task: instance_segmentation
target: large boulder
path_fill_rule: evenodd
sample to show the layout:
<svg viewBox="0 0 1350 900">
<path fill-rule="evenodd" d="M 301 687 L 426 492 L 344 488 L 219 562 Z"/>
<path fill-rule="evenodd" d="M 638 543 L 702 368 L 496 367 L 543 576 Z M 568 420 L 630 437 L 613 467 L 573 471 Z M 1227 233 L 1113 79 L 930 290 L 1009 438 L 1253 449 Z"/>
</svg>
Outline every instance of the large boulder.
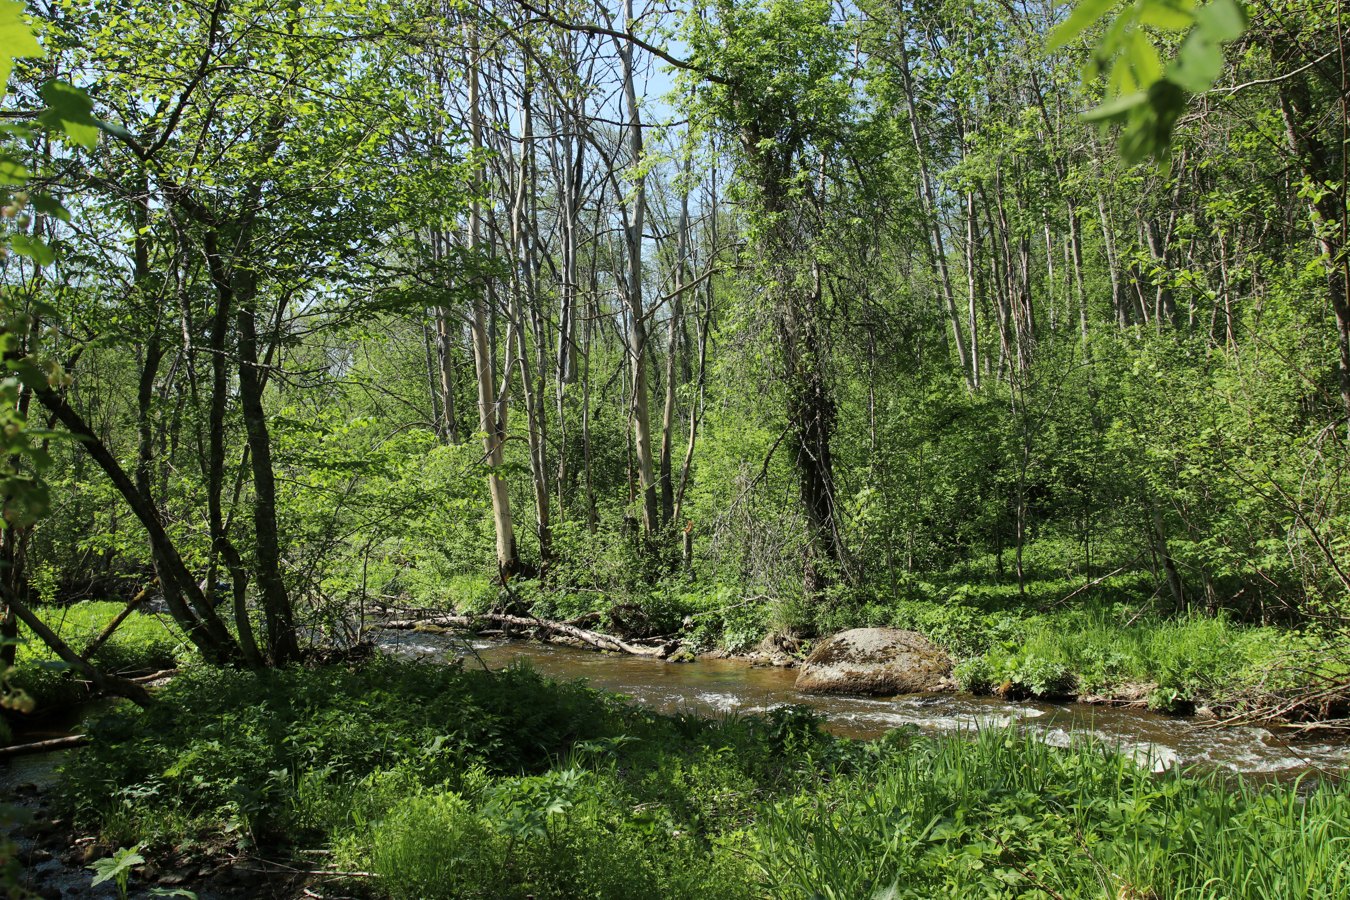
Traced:
<svg viewBox="0 0 1350 900">
<path fill-rule="evenodd" d="M 951 659 L 923 636 L 914 632 L 892 628 L 859 628 L 839 633 L 819 643 L 801 666 L 795 685 L 796 690 L 811 693 L 892 695 L 955 690 Z"/>
</svg>

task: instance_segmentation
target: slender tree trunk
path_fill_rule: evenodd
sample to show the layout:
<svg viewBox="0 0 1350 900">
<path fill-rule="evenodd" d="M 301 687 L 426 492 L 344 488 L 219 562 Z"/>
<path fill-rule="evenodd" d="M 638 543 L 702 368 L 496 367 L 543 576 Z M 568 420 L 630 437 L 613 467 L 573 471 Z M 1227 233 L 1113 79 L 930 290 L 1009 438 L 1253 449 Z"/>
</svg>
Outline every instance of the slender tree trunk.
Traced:
<svg viewBox="0 0 1350 900">
<path fill-rule="evenodd" d="M 959 364 L 969 389 L 973 391 L 977 386 L 977 378 L 971 365 L 960 316 L 956 304 L 947 262 L 940 217 L 935 198 L 923 143 L 919 130 L 918 117 L 905 41 L 902 36 L 899 45 L 902 79 L 909 116 L 910 131 L 918 159 L 920 200 L 929 229 L 929 242 L 927 246 L 930 257 L 937 268 L 945 307 L 952 331 Z"/>
<path fill-rule="evenodd" d="M 677 228 L 677 244 L 674 286 L 668 331 L 664 402 L 659 463 L 662 519 L 664 525 L 673 521 L 675 504 L 672 472 L 672 447 L 676 408 L 677 360 L 681 352 L 680 339 L 683 332 L 683 299 L 688 273 L 689 209 L 687 188 L 682 194 L 680 216 Z"/>
<path fill-rule="evenodd" d="M 1115 243 L 1114 229 L 1108 211 L 1104 195 L 1099 192 L 1097 196 L 1099 216 L 1102 228 L 1103 242 L 1111 288 L 1112 306 L 1115 314 L 1118 327 L 1123 329 L 1130 324 L 1130 317 L 1125 305 L 1120 278 L 1120 266 Z"/>
<path fill-rule="evenodd" d="M 273 664 L 282 665 L 298 660 L 300 653 L 293 610 L 281 571 L 281 554 L 276 512 L 276 493 L 269 432 L 262 400 L 262 374 L 259 364 L 256 325 L 256 289 L 253 272 L 237 270 L 234 276 L 243 280 L 236 286 L 240 405 L 251 456 L 254 493 L 253 503 L 256 579 L 267 629 L 268 654 Z"/>
<path fill-rule="evenodd" d="M 536 535 L 540 549 L 541 570 L 547 570 L 552 558 L 552 535 L 550 521 L 550 500 L 544 441 L 543 381 L 541 377 L 537 390 L 528 352 L 527 332 L 524 308 L 535 309 L 535 270 L 532 236 L 538 229 L 525 227 L 525 218 L 536 187 L 533 162 L 534 146 L 530 74 L 527 70 L 522 101 L 522 150 L 516 195 L 512 211 L 512 243 L 515 254 L 511 300 L 526 420 L 527 440 L 536 518 Z M 536 348 L 543 359 L 543 345 L 536 341 Z"/>
<path fill-rule="evenodd" d="M 193 643 L 209 661 L 222 664 L 233 662 L 238 647 L 217 619 L 210 624 L 210 607 L 164 528 L 153 502 L 142 494 L 101 439 L 59 393 L 47 386 L 31 384 L 36 398 L 82 445 L 90 456 L 109 478 L 147 532 L 161 585 L 169 611 Z"/>
<path fill-rule="evenodd" d="M 628 349 L 632 383 L 632 418 L 634 453 L 640 492 L 640 501 L 643 532 L 649 539 L 659 527 L 654 458 L 650 425 L 646 312 L 643 297 L 643 235 L 645 206 L 645 176 L 640 172 L 644 161 L 643 134 L 636 94 L 632 44 L 625 42 L 621 49 L 624 77 L 624 94 L 628 115 L 627 129 L 630 163 L 638 173 L 634 180 L 631 206 L 626 215 L 626 245 L 627 269 L 624 296 L 630 314 L 629 343 Z M 631 24 L 634 18 L 632 0 L 625 0 L 625 22 Z"/>
<path fill-rule="evenodd" d="M 973 191 L 967 192 L 965 200 L 966 216 L 966 273 L 968 292 L 968 326 L 970 338 L 970 372 L 973 388 L 978 390 L 980 382 L 980 358 L 977 310 L 978 287 L 977 282 L 977 269 L 979 250 L 979 232 Z"/>
<path fill-rule="evenodd" d="M 508 486 L 498 472 L 504 460 L 505 416 L 505 396 L 499 409 L 494 382 L 495 367 L 490 332 L 491 326 L 488 303 L 489 285 L 478 284 L 473 291 L 470 331 L 476 378 L 478 412 L 493 515 L 499 575 L 505 579 L 516 575 L 519 566 Z M 476 156 L 481 155 L 483 144 L 483 128 L 479 70 L 480 64 L 476 23 L 469 23 L 468 97 L 471 145 Z M 482 213 L 481 199 L 483 178 L 481 169 L 474 168 L 474 199 L 471 205 L 468 240 L 471 253 L 480 252 L 482 245 Z M 505 369 L 508 380 L 511 371 L 509 365 Z"/>
</svg>

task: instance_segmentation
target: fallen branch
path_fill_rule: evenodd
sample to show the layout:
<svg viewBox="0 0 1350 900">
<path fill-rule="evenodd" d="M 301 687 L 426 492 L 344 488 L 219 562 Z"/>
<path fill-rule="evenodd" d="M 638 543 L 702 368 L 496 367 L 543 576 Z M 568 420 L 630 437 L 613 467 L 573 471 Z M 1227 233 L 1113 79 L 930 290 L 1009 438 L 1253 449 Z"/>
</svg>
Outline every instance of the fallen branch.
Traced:
<svg viewBox="0 0 1350 900">
<path fill-rule="evenodd" d="M 7 757 L 46 752 L 53 750 L 78 746 L 88 743 L 89 739 L 86 735 L 78 734 L 23 744 L 0 747 L 0 757 Z"/>
<path fill-rule="evenodd" d="M 143 687 L 125 679 L 106 674 L 75 652 L 25 604 L 0 584 L 0 594 L 14 614 L 64 662 L 80 675 L 92 683 L 99 691 L 128 699 L 142 707 L 147 707 L 151 701 L 150 696 Z"/>
<path fill-rule="evenodd" d="M 459 628 L 471 628 L 480 623 L 491 623 L 539 631 L 549 638 L 564 637 L 579 641 L 599 650 L 653 658 L 664 658 L 670 655 L 678 642 L 668 642 L 653 646 L 633 644 L 612 636 L 582 628 L 568 623 L 535 618 L 494 613 L 485 613 L 472 615 L 440 615 L 419 619 L 394 620 L 383 623 L 382 627 L 397 630 L 415 630 L 420 627 Z"/>
<path fill-rule="evenodd" d="M 1137 555 L 1135 558 L 1110 572 L 1079 587 L 1058 600 L 1052 605 L 1057 606 L 1062 605 L 1077 595 L 1098 585 L 1125 570 L 1125 569 L 1138 563 L 1140 558 Z"/>
<path fill-rule="evenodd" d="M 100 633 L 85 649 L 81 655 L 86 659 L 91 659 L 96 652 L 100 649 L 130 615 L 149 595 L 152 588 L 158 584 L 157 578 L 132 598 L 126 605 L 107 625 Z"/>
<path fill-rule="evenodd" d="M 175 667 L 155 671 L 144 675 L 129 677 L 127 680 L 133 683 L 144 684 L 157 681 L 178 674 L 179 669 Z"/>
</svg>

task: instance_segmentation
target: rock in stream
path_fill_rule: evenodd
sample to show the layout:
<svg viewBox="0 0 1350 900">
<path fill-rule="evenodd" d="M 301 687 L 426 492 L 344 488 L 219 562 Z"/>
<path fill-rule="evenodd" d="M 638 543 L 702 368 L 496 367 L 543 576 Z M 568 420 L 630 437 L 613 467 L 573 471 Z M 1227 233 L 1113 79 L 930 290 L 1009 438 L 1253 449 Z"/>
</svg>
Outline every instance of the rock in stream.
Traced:
<svg viewBox="0 0 1350 900">
<path fill-rule="evenodd" d="M 947 691 L 955 690 L 956 686 L 951 676 L 953 664 L 946 654 L 918 633 L 894 628 L 860 628 L 841 632 L 819 643 L 801 666 L 795 684 L 795 690 L 810 693 L 831 693 L 893 695 Z"/>
</svg>

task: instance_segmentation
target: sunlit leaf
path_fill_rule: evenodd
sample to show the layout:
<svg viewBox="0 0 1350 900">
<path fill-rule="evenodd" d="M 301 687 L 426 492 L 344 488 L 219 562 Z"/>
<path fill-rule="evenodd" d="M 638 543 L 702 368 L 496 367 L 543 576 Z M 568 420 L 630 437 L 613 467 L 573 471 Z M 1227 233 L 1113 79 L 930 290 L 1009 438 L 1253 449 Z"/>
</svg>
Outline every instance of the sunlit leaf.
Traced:
<svg viewBox="0 0 1350 900">
<path fill-rule="evenodd" d="M 1114 4 L 1116 0 L 1081 0 L 1067 19 L 1052 31 L 1047 42 L 1051 50 L 1059 49 L 1077 37 L 1103 17 Z"/>
<path fill-rule="evenodd" d="M 1245 32 L 1247 21 L 1245 11 L 1235 0 L 1212 0 L 1196 13 L 1195 18 L 1197 27 L 1204 32 L 1213 42 L 1230 42 L 1239 38 Z"/>
<path fill-rule="evenodd" d="M 24 18 L 25 5 L 17 0 L 0 0 L 0 93 L 3 93 L 13 66 L 14 60 L 18 58 L 36 58 L 44 55 L 42 47 L 37 41 L 30 27 Z"/>
<path fill-rule="evenodd" d="M 1202 32 L 1196 29 L 1184 40 L 1176 58 L 1168 69 L 1168 79 L 1192 93 L 1200 93 L 1209 89 L 1222 72 L 1223 58 L 1221 49 Z"/>
<path fill-rule="evenodd" d="M 1142 91 L 1138 91 L 1133 93 L 1118 97 L 1083 113 L 1083 118 L 1087 121 L 1107 121 L 1124 115 L 1148 100 L 1148 94 Z"/>
<path fill-rule="evenodd" d="M 93 101 L 81 90 L 63 82 L 53 80 L 44 85 L 41 91 L 42 98 L 47 102 L 48 108 L 39 115 L 39 121 L 55 131 L 66 135 L 72 142 L 88 149 L 96 146 L 99 130 L 98 122 L 92 115 Z"/>
</svg>

